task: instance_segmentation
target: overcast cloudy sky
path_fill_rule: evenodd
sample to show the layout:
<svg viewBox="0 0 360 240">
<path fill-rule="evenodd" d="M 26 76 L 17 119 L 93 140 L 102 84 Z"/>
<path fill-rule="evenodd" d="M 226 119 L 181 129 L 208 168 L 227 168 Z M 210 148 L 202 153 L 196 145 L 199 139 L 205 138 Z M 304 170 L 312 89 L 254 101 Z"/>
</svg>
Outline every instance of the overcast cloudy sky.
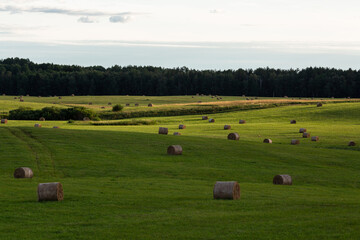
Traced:
<svg viewBox="0 0 360 240">
<path fill-rule="evenodd" d="M 202 69 L 209 68 L 213 69 L 270 67 L 283 68 L 301 68 L 311 66 L 320 66 L 342 68 L 360 68 L 360 0 L 301 0 L 184 0 L 180 1 L 158 0 L 32 0 L 0 0 L 0 58 L 15 57 L 24 57 L 37 62 L 51 62 L 64 64 L 95 65 L 111 66 L 116 64 L 121 65 L 153 65 L 167 67 L 185 66 Z"/>
</svg>

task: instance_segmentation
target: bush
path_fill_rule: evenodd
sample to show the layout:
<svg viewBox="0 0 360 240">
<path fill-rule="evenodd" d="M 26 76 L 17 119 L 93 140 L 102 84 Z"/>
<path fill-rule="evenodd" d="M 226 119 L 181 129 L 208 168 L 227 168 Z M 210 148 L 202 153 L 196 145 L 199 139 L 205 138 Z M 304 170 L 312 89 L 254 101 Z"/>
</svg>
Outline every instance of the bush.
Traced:
<svg viewBox="0 0 360 240">
<path fill-rule="evenodd" d="M 56 107 L 46 107 L 40 110 L 34 110 L 30 108 L 26 107 L 20 107 L 19 109 L 13 110 L 9 112 L 9 119 L 14 120 L 37 120 L 41 117 L 43 117 L 47 120 L 69 120 L 67 119 L 81 120 L 85 117 L 92 119 L 97 117 L 97 114 L 93 110 L 82 107 L 77 107 L 64 109 Z"/>
<path fill-rule="evenodd" d="M 113 106 L 112 111 L 117 112 L 121 111 L 123 108 L 123 106 L 119 104 L 117 104 Z"/>
</svg>

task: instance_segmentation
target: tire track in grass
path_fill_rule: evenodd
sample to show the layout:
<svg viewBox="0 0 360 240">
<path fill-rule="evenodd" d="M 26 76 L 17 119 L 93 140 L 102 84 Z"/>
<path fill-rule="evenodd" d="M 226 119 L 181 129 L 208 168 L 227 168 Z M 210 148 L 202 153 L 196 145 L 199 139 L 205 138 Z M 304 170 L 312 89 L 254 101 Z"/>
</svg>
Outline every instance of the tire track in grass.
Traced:
<svg viewBox="0 0 360 240">
<path fill-rule="evenodd" d="M 28 147 L 32 153 L 37 166 L 37 169 L 41 175 L 55 176 L 56 174 L 55 168 L 55 164 L 51 150 L 45 145 L 41 142 L 33 135 L 32 136 L 31 132 L 21 128 L 16 128 L 10 127 L 6 129 L 8 129 L 10 133 L 25 143 Z"/>
</svg>

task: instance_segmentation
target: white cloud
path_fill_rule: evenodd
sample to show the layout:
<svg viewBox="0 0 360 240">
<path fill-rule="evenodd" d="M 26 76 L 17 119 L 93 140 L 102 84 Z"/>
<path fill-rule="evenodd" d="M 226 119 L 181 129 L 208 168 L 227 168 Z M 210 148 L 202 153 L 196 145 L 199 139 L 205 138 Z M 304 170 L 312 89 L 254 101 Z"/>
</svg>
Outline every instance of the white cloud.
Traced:
<svg viewBox="0 0 360 240">
<path fill-rule="evenodd" d="M 213 9 L 209 11 L 210 13 L 215 14 L 223 13 L 225 11 L 221 9 Z"/>
</svg>

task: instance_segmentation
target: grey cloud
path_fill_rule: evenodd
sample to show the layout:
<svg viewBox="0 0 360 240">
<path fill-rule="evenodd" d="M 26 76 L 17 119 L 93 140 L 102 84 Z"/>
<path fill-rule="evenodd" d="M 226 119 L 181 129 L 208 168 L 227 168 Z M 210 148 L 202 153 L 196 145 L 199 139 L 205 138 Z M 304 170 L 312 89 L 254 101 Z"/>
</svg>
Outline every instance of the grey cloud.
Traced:
<svg viewBox="0 0 360 240">
<path fill-rule="evenodd" d="M 75 10 L 56 8 L 37 7 L 29 8 L 21 8 L 13 6 L 7 5 L 9 6 L 1 7 L 0 5 L 0 12 L 9 12 L 14 14 L 17 13 L 35 13 L 56 14 L 60 14 L 74 16 L 83 16 L 78 19 L 79 22 L 89 23 L 93 21 L 88 18 L 90 16 L 94 17 L 105 16 L 110 16 L 109 20 L 114 23 L 119 22 L 125 23 L 125 22 L 129 21 L 131 16 L 140 13 L 124 12 L 106 12 L 102 11 L 80 10 Z"/>
<path fill-rule="evenodd" d="M 115 23 L 124 23 L 130 20 L 130 16 L 128 15 L 118 15 L 116 16 L 111 16 L 109 19 L 110 22 Z"/>
<path fill-rule="evenodd" d="M 87 17 L 80 17 L 78 20 L 78 22 L 85 23 L 94 23 L 95 21 L 86 16 Z"/>
</svg>

